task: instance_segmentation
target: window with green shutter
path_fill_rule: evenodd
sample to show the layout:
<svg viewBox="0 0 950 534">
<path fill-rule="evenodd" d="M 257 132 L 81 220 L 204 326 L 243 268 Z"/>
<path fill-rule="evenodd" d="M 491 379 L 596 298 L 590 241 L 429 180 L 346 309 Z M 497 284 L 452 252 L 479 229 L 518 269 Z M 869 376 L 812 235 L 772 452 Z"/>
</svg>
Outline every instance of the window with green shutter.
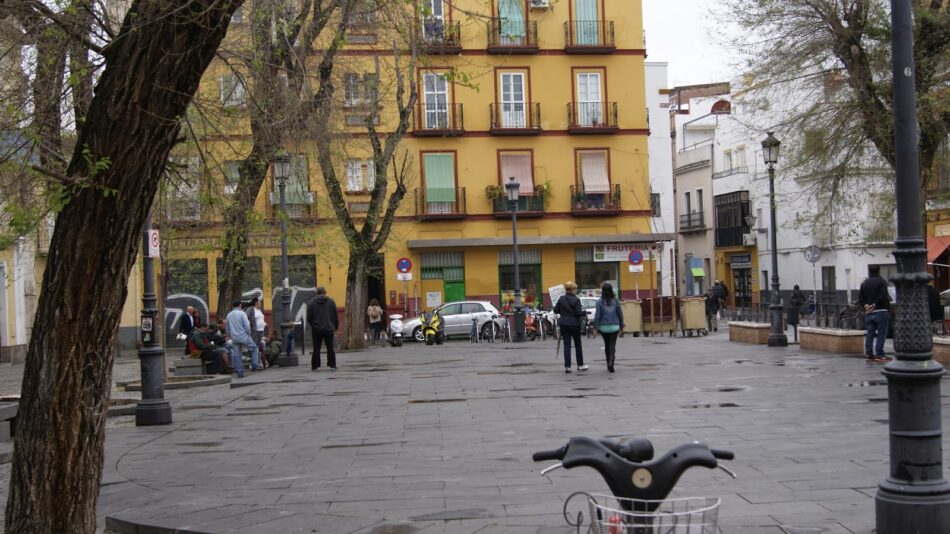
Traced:
<svg viewBox="0 0 950 534">
<path fill-rule="evenodd" d="M 426 205 L 428 213 L 452 213 L 454 204 L 456 200 L 455 181 L 455 165 L 453 153 L 430 153 L 424 155 L 423 166 L 424 170 Z"/>
</svg>

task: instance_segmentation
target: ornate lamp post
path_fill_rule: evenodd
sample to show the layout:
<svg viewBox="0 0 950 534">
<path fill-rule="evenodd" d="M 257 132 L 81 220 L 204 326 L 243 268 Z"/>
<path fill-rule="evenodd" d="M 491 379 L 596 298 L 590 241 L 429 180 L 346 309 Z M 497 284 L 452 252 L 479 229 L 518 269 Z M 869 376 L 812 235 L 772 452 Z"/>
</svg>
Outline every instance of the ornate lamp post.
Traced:
<svg viewBox="0 0 950 534">
<path fill-rule="evenodd" d="M 154 288 L 154 275 L 153 260 L 149 254 L 150 215 L 146 220 L 142 245 L 143 259 L 143 290 L 140 332 L 141 336 L 141 345 L 138 351 L 140 366 L 142 390 L 142 398 L 137 404 L 135 410 L 136 426 L 149 426 L 170 424 L 172 420 L 172 410 L 170 404 L 164 397 L 163 388 L 164 372 L 163 368 L 165 351 L 157 340 L 158 324 L 158 313 Z"/>
<path fill-rule="evenodd" d="M 942 465 L 942 437 L 940 381 L 945 372 L 943 366 L 932 359 L 933 341 L 929 322 L 926 287 L 931 277 L 925 270 L 926 250 L 922 229 L 914 66 L 912 2 L 891 0 L 892 31 L 892 60 L 897 217 L 896 260 L 899 273 L 890 278 L 896 284 L 898 307 L 894 345 L 896 359 L 885 367 L 883 373 L 888 381 L 888 401 L 890 449 L 890 474 L 879 485 L 875 496 L 876 512 L 876 531 L 880 534 L 907 533 L 933 533 L 950 531 L 950 484 L 944 479 Z"/>
<path fill-rule="evenodd" d="M 774 347 L 784 347 L 789 344 L 783 328 L 783 307 L 781 303 L 779 285 L 776 231 L 777 223 L 774 184 L 774 166 L 778 160 L 780 141 L 773 136 L 774 132 L 769 131 L 765 140 L 761 141 L 764 161 L 768 168 L 769 182 L 769 193 L 771 226 L 770 231 L 771 265 L 772 270 L 769 312 L 770 316 L 771 328 L 767 346 Z"/>
<path fill-rule="evenodd" d="M 281 338 L 283 342 L 283 352 L 279 356 L 277 362 L 279 367 L 295 366 L 299 365 L 298 357 L 294 354 L 287 352 L 288 345 L 287 340 L 294 323 L 291 313 L 291 297 L 289 285 L 287 237 L 285 198 L 285 188 L 287 180 L 291 172 L 291 161 L 288 155 L 279 155 L 273 160 L 272 171 L 279 188 L 279 194 L 281 242 L 281 274 L 282 278 L 281 285 L 282 289 L 281 300 L 282 305 L 281 318 Z"/>
<path fill-rule="evenodd" d="M 525 315 L 521 298 L 520 269 L 517 235 L 517 216 L 519 193 L 520 186 L 515 177 L 509 177 L 508 181 L 505 185 L 507 196 L 511 210 L 512 217 L 514 277 L 514 282 L 515 286 L 514 291 L 515 306 L 513 321 L 514 322 L 513 337 L 514 342 L 525 342 Z"/>
</svg>

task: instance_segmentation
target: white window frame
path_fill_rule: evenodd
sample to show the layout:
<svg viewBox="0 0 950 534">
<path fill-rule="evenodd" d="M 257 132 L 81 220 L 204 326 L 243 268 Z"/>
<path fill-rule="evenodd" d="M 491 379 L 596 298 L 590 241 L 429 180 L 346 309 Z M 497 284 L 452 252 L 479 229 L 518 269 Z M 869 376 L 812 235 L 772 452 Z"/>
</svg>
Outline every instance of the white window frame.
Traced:
<svg viewBox="0 0 950 534">
<path fill-rule="evenodd" d="M 449 83 L 445 73 L 437 72 L 424 72 L 423 77 L 423 93 L 424 127 L 428 129 L 447 129 L 451 126 L 449 111 L 450 104 L 449 97 Z M 432 80 L 432 89 L 430 90 L 429 80 Z"/>
<path fill-rule="evenodd" d="M 526 114 L 527 106 L 526 76 L 524 72 L 516 71 L 500 72 L 501 124 L 502 128 L 527 128 L 527 118 Z M 506 89 L 506 77 L 509 81 Z M 516 88 L 519 83 L 520 87 Z"/>
<path fill-rule="evenodd" d="M 246 100 L 246 88 L 243 79 L 234 72 L 228 74 L 224 74 L 219 77 L 219 88 L 221 104 L 225 107 L 233 107 L 245 104 Z"/>
<path fill-rule="evenodd" d="M 598 71 L 576 72 L 577 103 L 577 125 L 587 127 L 604 123 L 604 113 L 602 97 L 603 93 L 602 78 L 602 73 Z M 596 92 L 596 95 L 592 95 L 591 92 Z M 596 91 L 591 90 L 596 87 Z"/>
</svg>

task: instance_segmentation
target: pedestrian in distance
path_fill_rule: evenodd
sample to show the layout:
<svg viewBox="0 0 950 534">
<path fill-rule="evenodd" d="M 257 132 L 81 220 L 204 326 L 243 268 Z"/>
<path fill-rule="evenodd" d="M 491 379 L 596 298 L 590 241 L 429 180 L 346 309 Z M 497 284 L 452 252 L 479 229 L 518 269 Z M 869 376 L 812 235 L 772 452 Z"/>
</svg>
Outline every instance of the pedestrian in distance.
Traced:
<svg viewBox="0 0 950 534">
<path fill-rule="evenodd" d="M 314 348 L 311 360 L 311 369 L 316 372 L 321 366 L 320 356 L 321 345 L 325 343 L 327 348 L 327 364 L 330 370 L 336 370 L 337 366 L 334 345 L 334 332 L 339 328 L 339 322 L 337 308 L 334 300 L 327 296 L 325 287 L 321 286 L 317 288 L 317 295 L 307 303 L 307 320 L 311 328 Z"/>
<path fill-rule="evenodd" d="M 713 288 L 708 288 L 705 301 L 705 312 L 707 323 L 707 330 L 710 332 L 718 331 L 718 315 L 720 308 L 720 300 L 714 293 Z"/>
<path fill-rule="evenodd" d="M 280 332 L 276 329 L 272 329 L 269 335 L 265 339 L 265 348 L 264 352 L 265 360 L 269 366 L 274 366 L 277 362 L 282 350 L 282 342 L 280 338 Z"/>
<path fill-rule="evenodd" d="M 576 348 L 576 360 L 578 371 L 586 371 L 589 367 L 583 363 L 583 352 L 581 342 L 581 321 L 586 315 L 580 300 L 575 294 L 577 286 L 573 281 L 569 281 L 564 284 L 565 294 L 558 299 L 554 311 L 558 316 L 558 323 L 564 343 L 564 361 L 565 373 L 571 373 L 571 352 L 572 340 Z"/>
<path fill-rule="evenodd" d="M 191 334 L 195 326 L 194 315 L 195 311 L 192 306 L 187 306 L 184 313 L 181 317 L 179 323 L 179 332 L 175 339 L 185 342 L 184 355 L 189 356 L 188 342 L 191 338 Z"/>
<path fill-rule="evenodd" d="M 374 342 L 380 340 L 382 328 L 382 319 L 383 313 L 381 308 L 377 299 L 375 298 L 370 300 L 367 310 L 367 315 L 369 320 L 369 324 L 372 332 L 372 339 Z"/>
<path fill-rule="evenodd" d="M 215 344 L 211 341 L 206 324 L 201 324 L 192 329 L 187 345 L 191 358 L 200 359 L 206 364 L 207 372 L 211 374 L 220 374 L 223 369 L 223 361 L 222 356 L 219 352 L 215 350 Z"/>
<path fill-rule="evenodd" d="M 242 349 L 246 348 L 250 354 L 252 371 L 258 371 L 263 370 L 257 345 L 252 338 L 252 328 L 246 312 L 241 306 L 241 300 L 236 300 L 233 304 L 233 309 L 226 317 L 227 331 L 235 348 L 232 351 L 232 358 L 237 360 L 232 362 L 239 379 L 244 377 L 244 371 L 242 353 Z"/>
<path fill-rule="evenodd" d="M 882 362 L 891 360 L 884 355 L 884 345 L 888 330 L 890 318 L 889 308 L 890 300 L 887 283 L 880 275 L 879 266 L 869 266 L 869 277 L 860 285 L 858 303 L 863 306 L 865 313 L 866 326 L 865 341 L 865 356 L 868 361 Z"/>
<path fill-rule="evenodd" d="M 611 284 L 604 282 L 601 288 L 601 295 L 595 306 L 595 314 L 593 325 L 600 333 L 604 341 L 607 368 L 610 373 L 614 372 L 617 339 L 624 326 L 623 312 L 617 299 Z"/>
<path fill-rule="evenodd" d="M 719 301 L 719 310 L 725 310 L 726 306 L 726 300 L 729 293 L 728 289 L 723 282 L 719 280 L 715 280 L 713 288 L 714 293 L 716 297 Z"/>
</svg>

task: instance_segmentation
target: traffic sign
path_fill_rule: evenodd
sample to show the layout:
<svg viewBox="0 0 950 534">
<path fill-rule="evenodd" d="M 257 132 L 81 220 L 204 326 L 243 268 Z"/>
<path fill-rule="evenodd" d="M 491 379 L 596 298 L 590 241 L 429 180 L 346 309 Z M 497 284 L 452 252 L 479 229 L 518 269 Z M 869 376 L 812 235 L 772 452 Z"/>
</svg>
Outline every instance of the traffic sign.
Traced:
<svg viewBox="0 0 950 534">
<path fill-rule="evenodd" d="M 812 245 L 804 249 L 804 256 L 807 261 L 813 264 L 819 260 L 821 256 L 821 249 L 814 245 Z"/>
<path fill-rule="evenodd" d="M 640 272 L 644 272 L 644 266 L 642 265 L 633 265 L 633 264 L 628 266 L 629 270 L 629 272 L 636 273 Z"/>
<path fill-rule="evenodd" d="M 643 260 L 643 253 L 639 250 L 632 250 L 628 256 L 629 263 L 633 265 L 640 265 Z"/>
<path fill-rule="evenodd" d="M 411 271 L 410 273 L 397 273 L 397 280 L 402 281 L 410 281 L 413 279 Z"/>
<path fill-rule="evenodd" d="M 412 267 L 412 263 L 410 259 L 404 257 L 397 260 L 396 265 L 397 270 L 402 273 L 407 273 L 411 271 Z"/>
<path fill-rule="evenodd" d="M 149 229 L 148 232 L 148 252 L 147 256 L 151 258 L 156 258 L 160 257 L 160 247 L 159 230 Z"/>
</svg>

